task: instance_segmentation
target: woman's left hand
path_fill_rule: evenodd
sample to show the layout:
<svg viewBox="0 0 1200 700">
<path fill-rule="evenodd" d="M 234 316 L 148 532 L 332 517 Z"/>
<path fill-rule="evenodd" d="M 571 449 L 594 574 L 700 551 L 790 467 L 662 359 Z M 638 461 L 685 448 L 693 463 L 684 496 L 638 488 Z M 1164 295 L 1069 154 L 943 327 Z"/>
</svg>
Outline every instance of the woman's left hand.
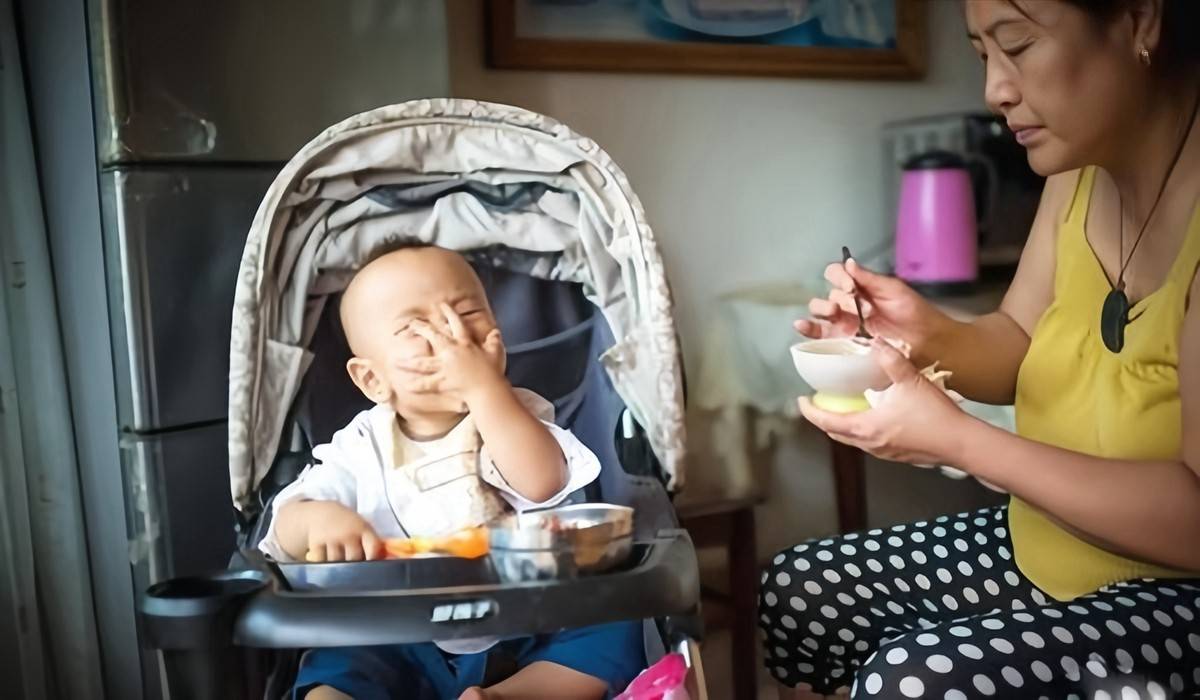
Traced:
<svg viewBox="0 0 1200 700">
<path fill-rule="evenodd" d="M 842 414 L 825 411 L 815 406 L 807 396 L 799 399 L 800 410 L 804 417 L 835 440 L 858 448 L 882 459 L 925 465 L 957 465 L 963 431 L 972 419 L 945 392 L 922 376 L 910 360 L 889 344 L 877 338 L 872 343 L 872 356 L 880 365 L 893 383 L 883 401 L 872 409 L 856 413 Z"/>
</svg>

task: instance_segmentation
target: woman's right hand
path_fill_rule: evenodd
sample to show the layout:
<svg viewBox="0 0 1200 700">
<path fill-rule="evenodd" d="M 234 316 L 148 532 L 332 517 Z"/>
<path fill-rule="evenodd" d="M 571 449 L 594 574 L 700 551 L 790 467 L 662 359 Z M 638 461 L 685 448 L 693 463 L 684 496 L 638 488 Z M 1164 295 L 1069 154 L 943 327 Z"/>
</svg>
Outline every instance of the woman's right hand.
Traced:
<svg viewBox="0 0 1200 700">
<path fill-rule="evenodd" d="M 853 258 L 844 263 L 833 263 L 826 268 L 825 277 L 832 287 L 828 298 L 815 298 L 808 304 L 812 319 L 802 319 L 795 322 L 796 331 L 811 338 L 853 336 L 858 328 L 858 319 L 854 303 L 854 294 L 858 296 L 867 329 L 871 334 L 905 341 L 912 346 L 914 353 L 922 354 L 944 325 L 949 322 L 949 318 L 902 281 L 897 278 L 876 273 L 860 266 Z"/>
</svg>

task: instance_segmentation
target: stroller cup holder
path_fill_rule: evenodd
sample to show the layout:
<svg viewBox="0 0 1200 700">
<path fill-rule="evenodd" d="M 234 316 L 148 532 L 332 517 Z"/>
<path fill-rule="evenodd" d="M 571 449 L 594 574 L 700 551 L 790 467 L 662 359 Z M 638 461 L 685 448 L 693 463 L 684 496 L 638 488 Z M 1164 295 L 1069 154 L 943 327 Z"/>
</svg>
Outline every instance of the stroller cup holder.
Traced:
<svg viewBox="0 0 1200 700">
<path fill-rule="evenodd" d="M 230 698 L 253 697 L 262 692 L 247 686 L 255 676 L 249 670 L 259 665 L 261 655 L 232 645 L 233 631 L 239 610 L 249 598 L 270 585 L 270 577 L 259 570 L 226 570 L 209 574 L 169 579 L 152 585 L 141 597 L 138 604 L 141 629 L 148 646 L 161 650 L 166 682 L 173 698 Z"/>
<path fill-rule="evenodd" d="M 154 584 L 145 592 L 140 603 L 144 631 L 153 646 L 162 649 L 179 649 L 229 646 L 234 621 L 238 608 L 250 596 L 266 587 L 271 580 L 264 572 L 253 570 L 226 570 L 211 574 L 170 579 Z"/>
<path fill-rule="evenodd" d="M 437 557 L 337 564 L 276 564 L 254 549 L 241 551 L 237 569 L 210 576 L 172 579 L 153 585 L 140 600 L 139 611 L 149 645 L 163 651 L 171 698 L 222 698 L 251 697 L 245 689 L 251 675 L 246 663 L 256 663 L 262 654 L 245 653 L 253 649 L 294 649 L 408 643 L 549 633 L 609 622 L 695 613 L 700 598 L 696 556 L 686 530 L 670 529 L 634 543 L 627 561 L 610 572 L 569 578 L 502 583 L 489 557 L 472 560 Z"/>
</svg>

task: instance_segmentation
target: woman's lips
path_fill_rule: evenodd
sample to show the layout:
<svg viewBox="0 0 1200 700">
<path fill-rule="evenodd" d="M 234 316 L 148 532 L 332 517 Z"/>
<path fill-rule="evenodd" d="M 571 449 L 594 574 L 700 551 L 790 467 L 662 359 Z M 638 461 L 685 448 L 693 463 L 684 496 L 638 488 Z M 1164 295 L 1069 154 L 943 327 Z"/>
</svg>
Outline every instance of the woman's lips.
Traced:
<svg viewBox="0 0 1200 700">
<path fill-rule="evenodd" d="M 1020 126 L 1012 128 L 1012 130 L 1018 143 L 1022 145 L 1028 147 L 1041 136 L 1044 128 L 1036 126 Z"/>
</svg>

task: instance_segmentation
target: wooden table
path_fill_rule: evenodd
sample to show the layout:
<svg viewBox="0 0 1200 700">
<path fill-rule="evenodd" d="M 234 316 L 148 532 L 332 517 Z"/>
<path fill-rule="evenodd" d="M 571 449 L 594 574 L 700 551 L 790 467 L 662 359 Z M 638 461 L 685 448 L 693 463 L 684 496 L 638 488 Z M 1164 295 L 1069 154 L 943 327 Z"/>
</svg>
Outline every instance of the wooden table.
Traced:
<svg viewBox="0 0 1200 700">
<path fill-rule="evenodd" d="M 857 448 L 836 441 L 830 438 L 830 445 L 839 532 L 843 534 L 865 530 L 867 526 L 866 509 L 865 454 Z"/>
<path fill-rule="evenodd" d="M 678 513 L 682 525 L 689 533 L 696 548 L 719 546 L 727 555 L 727 579 L 724 591 L 702 586 L 702 609 L 706 626 L 715 629 L 729 629 L 731 636 L 731 671 L 733 687 L 733 700 L 756 700 L 758 677 L 756 618 L 759 567 L 756 561 L 756 546 L 754 508 L 760 499 L 746 498 L 681 508 Z"/>
</svg>

